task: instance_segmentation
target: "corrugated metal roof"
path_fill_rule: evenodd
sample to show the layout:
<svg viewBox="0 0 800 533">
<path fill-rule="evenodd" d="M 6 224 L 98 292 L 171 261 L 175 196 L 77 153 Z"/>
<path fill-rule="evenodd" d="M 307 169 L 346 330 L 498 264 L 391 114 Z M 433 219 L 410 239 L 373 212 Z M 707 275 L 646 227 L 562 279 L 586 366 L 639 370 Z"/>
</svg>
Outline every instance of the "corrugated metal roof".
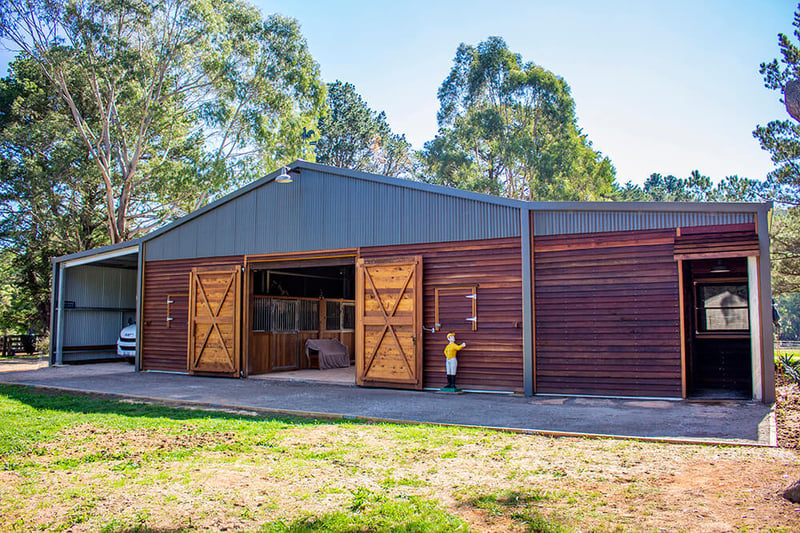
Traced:
<svg viewBox="0 0 800 533">
<path fill-rule="evenodd" d="M 298 176 L 290 186 L 273 183 L 281 169 L 141 238 L 124 243 L 54 259 L 57 263 L 101 254 L 124 247 L 147 242 L 147 260 L 297 251 L 425 242 L 439 242 L 520 236 L 519 210 L 533 212 L 534 235 L 654 229 L 681 226 L 751 223 L 759 212 L 766 213 L 772 204 L 716 203 L 585 202 L 525 202 L 407 180 L 336 168 L 298 160 L 288 166 Z"/>
<path fill-rule="evenodd" d="M 677 227 L 751 223 L 755 222 L 755 209 L 759 204 L 749 204 L 750 212 L 745 211 L 717 212 L 688 210 L 680 211 L 613 211 L 609 210 L 599 211 L 588 208 L 584 210 L 540 211 L 533 212 L 533 234 L 536 236 L 604 232 L 630 231 L 673 228 Z M 743 209 L 742 204 L 737 204 L 737 209 Z M 715 204 L 699 204 L 707 207 Z M 684 204 L 688 207 L 696 204 Z"/>
<path fill-rule="evenodd" d="M 292 184 L 266 183 L 220 202 L 202 214 L 174 225 L 145 238 L 147 260 L 176 259 L 230 255 L 303 251 L 428 242 L 438 242 L 513 237 L 520 235 L 519 207 L 508 201 L 494 202 L 492 197 L 470 193 L 451 194 L 448 189 L 394 179 L 365 179 L 360 175 L 352 179 L 342 178 L 338 169 L 305 166 Z"/>
<path fill-rule="evenodd" d="M 103 260 L 103 256 L 115 257 L 119 254 L 131 254 L 138 253 L 138 247 L 142 240 L 142 237 L 111 245 L 107 245 L 102 247 L 57 257 L 51 259 L 52 263 L 77 262 L 76 260 L 87 258 L 87 262 L 91 262 L 95 260 Z"/>
</svg>

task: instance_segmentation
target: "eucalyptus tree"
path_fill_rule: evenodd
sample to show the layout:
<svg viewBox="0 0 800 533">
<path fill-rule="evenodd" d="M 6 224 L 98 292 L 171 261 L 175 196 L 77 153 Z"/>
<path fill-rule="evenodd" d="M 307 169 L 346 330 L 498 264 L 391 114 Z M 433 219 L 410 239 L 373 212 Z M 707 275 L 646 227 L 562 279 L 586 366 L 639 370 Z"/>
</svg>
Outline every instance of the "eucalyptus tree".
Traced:
<svg viewBox="0 0 800 533">
<path fill-rule="evenodd" d="M 412 164 L 410 146 L 403 135 L 393 133 L 387 121 L 385 112 L 374 112 L 367 104 L 351 83 L 337 81 L 327 85 L 327 113 L 317 121 L 319 137 L 316 143 L 316 162 L 356 170 L 372 172 L 390 176 L 408 175 Z"/>
<path fill-rule="evenodd" d="M 781 58 L 760 64 L 760 73 L 764 76 L 765 86 L 780 93 L 791 117 L 771 121 L 765 126 L 757 126 L 753 134 L 759 141 L 763 149 L 770 153 L 775 169 L 769 173 L 767 182 L 773 199 L 778 203 L 772 229 L 772 243 L 773 287 L 777 293 L 800 292 L 800 121 L 795 117 L 800 106 L 798 99 L 798 87 L 800 83 L 800 49 L 797 43 L 800 39 L 800 9 L 794 15 L 794 39 L 784 34 L 778 34 L 778 42 Z"/>
<path fill-rule="evenodd" d="M 315 125 L 324 104 L 324 87 L 295 20 L 276 15 L 265 18 L 253 7 L 239 0 L 5 0 L 0 9 L 0 36 L 33 60 L 69 110 L 72 123 L 96 171 L 96 186 L 102 191 L 105 223 L 112 244 L 133 236 L 201 205 L 210 197 L 294 158 L 312 155 L 303 131 Z"/>
<path fill-rule="evenodd" d="M 577 127 L 574 102 L 568 85 L 561 77 L 531 62 L 524 62 L 519 54 L 511 52 L 502 38 L 491 37 L 475 46 L 461 44 L 458 48 L 452 69 L 438 91 L 440 110 L 438 114 L 439 133 L 435 139 L 426 144 L 421 156 L 432 181 L 527 200 L 562 199 L 609 199 L 614 191 L 614 169 L 609 160 L 594 150 L 587 138 Z"/>
</svg>

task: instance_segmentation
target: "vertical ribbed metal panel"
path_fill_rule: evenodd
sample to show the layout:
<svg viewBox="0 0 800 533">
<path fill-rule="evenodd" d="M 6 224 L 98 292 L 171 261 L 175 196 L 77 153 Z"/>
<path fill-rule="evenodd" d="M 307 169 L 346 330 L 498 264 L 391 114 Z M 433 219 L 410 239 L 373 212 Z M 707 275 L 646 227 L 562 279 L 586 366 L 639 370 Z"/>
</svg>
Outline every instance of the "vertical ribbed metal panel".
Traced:
<svg viewBox="0 0 800 533">
<path fill-rule="evenodd" d="M 303 251 L 371 246 L 519 237 L 519 208 L 396 185 L 305 169 L 288 185 L 270 183 L 252 190 L 148 241 L 146 261 L 197 257 Z"/>
<path fill-rule="evenodd" d="M 110 268 L 88 265 L 67 268 L 65 276 L 64 292 L 66 301 L 74 302 L 75 307 L 64 311 L 64 346 L 91 346 L 115 344 L 120 331 L 126 323 L 126 318 L 135 316 L 136 301 L 137 271 L 133 269 Z"/>
<path fill-rule="evenodd" d="M 110 345 L 115 344 L 121 329 L 126 325 L 125 318 L 121 312 L 105 311 L 87 311 L 78 310 L 65 313 L 64 345 L 68 347 Z M 135 312 L 131 311 L 126 314 L 133 317 Z M 69 358 L 65 355 L 65 360 Z"/>
<path fill-rule="evenodd" d="M 537 211 L 533 213 L 534 234 L 538 236 L 550 235 L 663 229 L 679 227 L 752 223 L 756 220 L 753 212 L 685 212 L 639 211 L 588 211 L 566 210 L 564 211 Z"/>
</svg>

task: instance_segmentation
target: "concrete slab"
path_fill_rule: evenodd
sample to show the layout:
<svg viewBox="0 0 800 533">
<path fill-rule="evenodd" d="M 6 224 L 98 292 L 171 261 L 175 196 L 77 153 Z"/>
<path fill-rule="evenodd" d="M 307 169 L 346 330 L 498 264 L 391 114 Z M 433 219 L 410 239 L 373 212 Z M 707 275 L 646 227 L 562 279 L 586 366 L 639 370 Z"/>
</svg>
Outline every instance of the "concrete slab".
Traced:
<svg viewBox="0 0 800 533">
<path fill-rule="evenodd" d="M 192 407 L 238 409 L 263 413 L 308 415 L 325 417 L 486 427 L 529 433 L 561 435 L 607 436 L 676 442 L 766 446 L 774 444 L 775 434 L 771 407 L 757 402 L 731 400 L 708 402 L 558 397 L 532 397 L 471 393 L 456 395 L 444 395 L 429 391 L 403 391 L 384 389 L 373 389 L 300 381 L 213 378 L 150 372 L 135 372 L 125 362 L 87 365 L 56 367 L 6 372 L 0 371 L 0 382 L 109 395 Z"/>
<path fill-rule="evenodd" d="M 265 380 L 268 381 L 288 381 L 318 383 L 331 384 L 347 386 L 356 386 L 356 377 L 355 366 L 351 366 L 347 368 L 340 368 L 330 369 L 322 371 L 317 369 L 310 369 L 291 371 L 262 374 L 251 376 L 247 379 Z"/>
</svg>

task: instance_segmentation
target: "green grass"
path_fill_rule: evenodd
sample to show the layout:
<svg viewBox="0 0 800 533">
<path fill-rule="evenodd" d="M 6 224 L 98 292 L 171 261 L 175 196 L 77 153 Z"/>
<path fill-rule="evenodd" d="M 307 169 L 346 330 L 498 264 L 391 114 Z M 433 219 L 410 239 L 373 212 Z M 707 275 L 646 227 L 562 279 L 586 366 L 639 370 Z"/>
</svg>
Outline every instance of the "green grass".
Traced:
<svg viewBox="0 0 800 533">
<path fill-rule="evenodd" d="M 0 396 L 5 397 L 0 404 L 0 456 L 25 451 L 33 444 L 47 441 L 64 429 L 81 424 L 91 424 L 114 430 L 165 430 L 172 433 L 184 433 L 188 430 L 201 434 L 206 434 L 234 431 L 240 439 L 226 445 L 250 447 L 269 442 L 276 433 L 292 425 L 319 423 L 313 420 L 294 419 L 289 417 L 265 419 L 225 413 L 177 409 L 154 405 L 128 403 L 82 395 L 53 393 L 12 385 L 0 385 Z M 87 456 L 86 461 L 94 460 Z M 104 460 L 110 457 L 97 458 Z"/>
<path fill-rule="evenodd" d="M 46 358 L 45 354 L 34 353 L 29 355 L 27 354 L 21 354 L 10 356 L 0 356 L 0 361 L 8 361 L 15 360 L 28 361 L 32 361 Z"/>
<path fill-rule="evenodd" d="M 351 500 L 347 509 L 320 515 L 307 515 L 289 522 L 278 520 L 264 525 L 260 531 L 267 533 L 300 533 L 322 531 L 333 533 L 384 531 L 390 532 L 439 533 L 456 533 L 468 531 L 467 524 L 461 519 L 446 512 L 437 504 L 428 500 L 412 496 L 404 496 L 390 498 L 363 488 L 357 488 L 352 494 Z"/>
</svg>

